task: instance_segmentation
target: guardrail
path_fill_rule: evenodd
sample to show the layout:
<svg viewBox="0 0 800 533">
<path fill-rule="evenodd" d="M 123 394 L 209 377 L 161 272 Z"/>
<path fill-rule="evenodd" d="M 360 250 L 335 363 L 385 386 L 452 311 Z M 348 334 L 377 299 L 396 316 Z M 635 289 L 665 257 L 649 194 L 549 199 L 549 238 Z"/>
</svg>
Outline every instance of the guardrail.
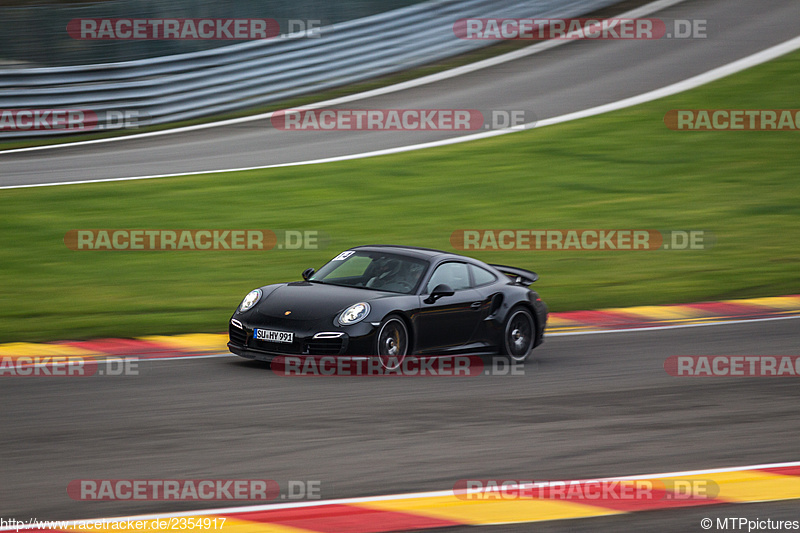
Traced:
<svg viewBox="0 0 800 533">
<path fill-rule="evenodd" d="M 0 2 L 0 68 L 24 68 L 85 65 L 136 60 L 196 52 L 231 45 L 231 41 L 207 39 L 131 40 L 75 40 L 67 30 L 71 21 L 78 19 L 249 19 L 272 19 L 286 33 L 297 29 L 298 25 L 289 26 L 289 20 L 313 21 L 314 26 L 335 24 L 358 19 L 419 3 L 426 0 L 149 0 L 55 1 L 4 0 Z"/>
<path fill-rule="evenodd" d="M 79 66 L 0 70 L 0 109 L 85 109 L 103 117 L 110 112 L 129 110 L 148 118 L 149 124 L 163 124 L 250 108 L 415 67 L 491 44 L 487 41 L 457 39 L 452 26 L 461 17 L 573 17 L 613 4 L 615 0 L 434 0 L 367 17 L 325 27 L 317 36 L 283 35 L 271 40 L 250 41 L 198 52 L 125 62 Z M 44 129 L 21 131 L 3 131 L 0 122 L 0 137 L 30 137 L 35 135 L 64 134 L 63 130 Z"/>
</svg>

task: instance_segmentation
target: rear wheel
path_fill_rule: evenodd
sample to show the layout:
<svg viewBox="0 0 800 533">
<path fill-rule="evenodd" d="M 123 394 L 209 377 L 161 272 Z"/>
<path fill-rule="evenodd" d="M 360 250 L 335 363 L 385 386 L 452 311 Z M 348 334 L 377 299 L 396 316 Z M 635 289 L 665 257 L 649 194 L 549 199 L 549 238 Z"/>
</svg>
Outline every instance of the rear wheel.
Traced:
<svg viewBox="0 0 800 533">
<path fill-rule="evenodd" d="M 408 331 L 405 323 L 402 318 L 396 315 L 390 315 L 383 320 L 378 330 L 376 337 L 376 346 L 375 353 L 379 358 L 383 367 L 387 369 L 393 370 L 399 367 L 402 363 L 408 351 L 409 339 Z"/>
<path fill-rule="evenodd" d="M 515 307 L 509 313 L 504 324 L 504 335 L 503 342 L 504 353 L 511 359 L 516 362 L 524 362 L 527 358 L 533 348 L 535 331 L 534 322 L 531 312 L 524 307 Z"/>
</svg>

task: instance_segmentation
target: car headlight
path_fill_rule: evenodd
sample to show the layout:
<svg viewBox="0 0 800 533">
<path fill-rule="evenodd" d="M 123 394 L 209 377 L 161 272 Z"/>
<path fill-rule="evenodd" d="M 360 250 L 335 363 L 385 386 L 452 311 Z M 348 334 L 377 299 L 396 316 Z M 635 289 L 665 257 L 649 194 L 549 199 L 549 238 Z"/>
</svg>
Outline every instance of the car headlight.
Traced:
<svg viewBox="0 0 800 533">
<path fill-rule="evenodd" d="M 262 295 L 262 291 L 260 289 L 256 289 L 247 294 L 240 306 L 240 311 L 244 312 L 248 310 L 254 306 L 258 302 Z"/>
<path fill-rule="evenodd" d="M 349 307 L 341 313 L 338 319 L 339 323 L 343 325 L 351 325 L 359 322 L 365 318 L 369 314 L 370 310 L 369 304 L 365 302 L 360 302 Z"/>
</svg>

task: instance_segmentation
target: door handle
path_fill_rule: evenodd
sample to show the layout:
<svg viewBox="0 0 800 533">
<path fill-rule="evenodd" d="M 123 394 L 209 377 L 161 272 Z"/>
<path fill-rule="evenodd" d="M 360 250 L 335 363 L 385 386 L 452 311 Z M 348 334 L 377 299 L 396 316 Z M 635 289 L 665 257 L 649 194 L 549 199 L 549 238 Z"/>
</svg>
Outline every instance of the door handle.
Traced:
<svg viewBox="0 0 800 533">
<path fill-rule="evenodd" d="M 474 309 L 478 309 L 482 307 L 483 302 L 479 301 L 480 302 L 474 302 L 471 304 L 471 308 Z"/>
</svg>

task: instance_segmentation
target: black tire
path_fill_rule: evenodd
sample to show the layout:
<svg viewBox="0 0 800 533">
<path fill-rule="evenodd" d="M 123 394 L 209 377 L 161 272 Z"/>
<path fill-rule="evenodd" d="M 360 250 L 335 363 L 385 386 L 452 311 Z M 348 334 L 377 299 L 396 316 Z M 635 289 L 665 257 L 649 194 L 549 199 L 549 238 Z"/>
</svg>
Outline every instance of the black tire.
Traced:
<svg viewBox="0 0 800 533">
<path fill-rule="evenodd" d="M 516 306 L 509 311 L 503 326 L 503 353 L 509 357 L 512 361 L 519 363 L 523 362 L 527 359 L 533 348 L 536 331 L 535 328 L 535 322 L 531 313 L 528 309 L 522 306 Z"/>
<path fill-rule="evenodd" d="M 409 336 L 408 329 L 404 320 L 399 315 L 388 315 L 381 323 L 376 334 L 375 352 L 376 356 L 380 358 L 381 364 L 386 369 L 393 370 L 399 367 L 402 363 L 409 350 Z"/>
</svg>

